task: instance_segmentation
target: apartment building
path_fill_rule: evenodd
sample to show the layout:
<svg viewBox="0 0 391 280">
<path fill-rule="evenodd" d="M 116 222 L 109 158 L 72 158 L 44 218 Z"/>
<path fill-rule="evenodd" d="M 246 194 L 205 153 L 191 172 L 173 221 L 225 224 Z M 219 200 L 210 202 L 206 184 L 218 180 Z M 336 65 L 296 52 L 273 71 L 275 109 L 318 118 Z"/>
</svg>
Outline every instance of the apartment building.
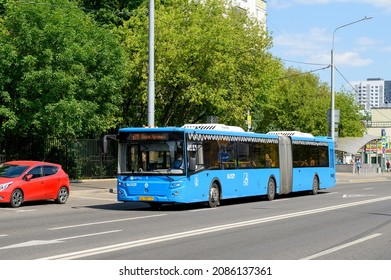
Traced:
<svg viewBox="0 0 391 280">
<path fill-rule="evenodd" d="M 391 98 L 390 85 L 391 81 L 385 81 L 380 78 L 369 78 L 365 81 L 361 81 L 349 82 L 354 88 L 354 93 L 356 101 L 360 104 L 363 105 L 365 110 L 369 110 L 375 108 L 387 107 L 388 103 L 391 103 Z"/>
<path fill-rule="evenodd" d="M 260 22 L 262 22 L 265 26 L 266 24 L 266 0 L 233 0 L 233 4 L 235 4 L 240 8 L 246 10 L 250 15 L 251 16 L 255 18 Z"/>
</svg>

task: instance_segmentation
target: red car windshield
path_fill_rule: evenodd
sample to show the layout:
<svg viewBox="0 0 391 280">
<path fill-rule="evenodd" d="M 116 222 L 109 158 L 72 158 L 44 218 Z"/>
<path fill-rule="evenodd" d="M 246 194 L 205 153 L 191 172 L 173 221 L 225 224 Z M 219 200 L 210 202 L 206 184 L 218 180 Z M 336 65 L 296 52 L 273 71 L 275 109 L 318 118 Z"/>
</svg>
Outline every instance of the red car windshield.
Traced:
<svg viewBox="0 0 391 280">
<path fill-rule="evenodd" d="M 0 177 L 11 178 L 15 178 L 19 176 L 24 172 L 26 171 L 29 166 L 19 165 L 13 165 L 5 164 L 1 164 L 0 167 Z"/>
</svg>

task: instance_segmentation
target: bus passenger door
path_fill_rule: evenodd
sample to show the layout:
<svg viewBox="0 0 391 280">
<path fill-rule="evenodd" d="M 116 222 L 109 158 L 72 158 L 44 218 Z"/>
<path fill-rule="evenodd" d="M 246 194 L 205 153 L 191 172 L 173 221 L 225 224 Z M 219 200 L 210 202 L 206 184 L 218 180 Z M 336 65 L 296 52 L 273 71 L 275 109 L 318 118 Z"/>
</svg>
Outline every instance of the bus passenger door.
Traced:
<svg viewBox="0 0 391 280">
<path fill-rule="evenodd" d="M 280 190 L 279 194 L 283 194 L 290 193 L 292 190 L 293 171 L 292 152 L 292 145 L 291 138 L 287 136 L 279 136 L 279 155 L 280 177 Z"/>
</svg>

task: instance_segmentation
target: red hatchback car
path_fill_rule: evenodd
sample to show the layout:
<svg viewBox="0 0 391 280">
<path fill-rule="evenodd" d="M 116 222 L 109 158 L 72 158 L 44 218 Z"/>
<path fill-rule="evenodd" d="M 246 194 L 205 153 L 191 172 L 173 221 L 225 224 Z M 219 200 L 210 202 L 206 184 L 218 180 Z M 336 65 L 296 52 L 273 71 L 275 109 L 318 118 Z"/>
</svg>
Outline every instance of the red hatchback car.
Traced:
<svg viewBox="0 0 391 280">
<path fill-rule="evenodd" d="M 0 164 L 0 203 L 4 202 L 9 204 L 13 207 L 19 207 L 24 201 L 46 200 L 53 199 L 58 203 L 63 204 L 67 201 L 70 191 L 70 185 L 68 176 L 59 164 L 35 161 L 11 161 Z"/>
</svg>

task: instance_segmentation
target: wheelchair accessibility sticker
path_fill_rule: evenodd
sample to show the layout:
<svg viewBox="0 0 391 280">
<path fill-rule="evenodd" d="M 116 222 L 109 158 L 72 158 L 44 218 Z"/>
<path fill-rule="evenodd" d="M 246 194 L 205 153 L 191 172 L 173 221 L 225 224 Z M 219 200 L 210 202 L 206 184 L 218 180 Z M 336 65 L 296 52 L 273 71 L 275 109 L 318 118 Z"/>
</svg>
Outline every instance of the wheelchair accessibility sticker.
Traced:
<svg viewBox="0 0 391 280">
<path fill-rule="evenodd" d="M 248 173 L 244 173 L 243 176 L 243 186 L 248 186 L 249 184 L 249 180 Z"/>
</svg>

